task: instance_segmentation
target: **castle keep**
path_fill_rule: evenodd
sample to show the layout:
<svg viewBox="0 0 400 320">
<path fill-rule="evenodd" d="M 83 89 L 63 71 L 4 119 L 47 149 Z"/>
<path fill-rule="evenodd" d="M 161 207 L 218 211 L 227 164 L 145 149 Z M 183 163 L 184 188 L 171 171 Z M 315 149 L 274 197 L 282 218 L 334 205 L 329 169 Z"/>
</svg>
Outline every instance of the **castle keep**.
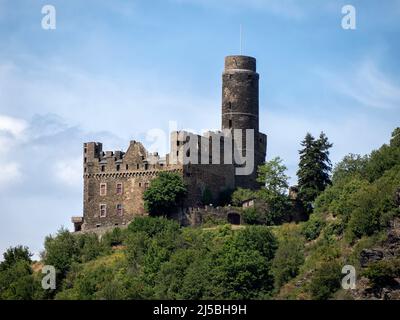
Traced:
<svg viewBox="0 0 400 320">
<path fill-rule="evenodd" d="M 162 171 L 176 172 L 182 176 L 188 188 L 188 194 L 184 202 L 182 210 L 175 215 L 184 224 L 188 209 L 202 206 L 203 193 L 207 189 L 215 199 L 224 191 L 238 187 L 254 189 L 260 186 L 256 183 L 257 167 L 265 161 L 267 138 L 265 134 L 259 132 L 259 76 L 256 70 L 256 59 L 248 56 L 227 56 L 225 60 L 225 67 L 222 77 L 222 121 L 221 132 L 206 132 L 203 136 L 183 131 L 171 132 L 171 142 L 170 153 L 162 158 L 156 153 L 149 153 L 139 141 L 131 141 L 127 151 L 104 151 L 101 142 L 84 142 L 83 151 L 83 176 L 84 184 L 83 217 L 72 217 L 76 231 L 108 226 L 126 225 L 136 216 L 146 215 L 144 208 L 143 193 L 153 179 Z"/>
</svg>

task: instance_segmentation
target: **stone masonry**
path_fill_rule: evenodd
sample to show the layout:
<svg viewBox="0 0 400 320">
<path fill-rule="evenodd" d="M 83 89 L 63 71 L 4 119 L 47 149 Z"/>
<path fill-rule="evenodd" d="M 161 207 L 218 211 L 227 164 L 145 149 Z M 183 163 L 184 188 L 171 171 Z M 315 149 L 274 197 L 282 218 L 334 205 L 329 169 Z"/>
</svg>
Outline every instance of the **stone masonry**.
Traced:
<svg viewBox="0 0 400 320">
<path fill-rule="evenodd" d="M 225 60 L 225 68 L 222 78 L 222 131 L 206 133 L 202 136 L 182 131 L 171 133 L 171 151 L 163 159 L 156 153 L 149 153 L 139 141 L 131 141 L 127 151 L 104 151 L 101 142 L 88 142 L 83 144 L 83 178 L 84 184 L 83 217 L 72 217 L 76 232 L 95 228 L 127 225 L 134 217 L 147 215 L 144 209 L 143 192 L 160 172 L 165 171 L 175 172 L 182 176 L 188 188 L 188 194 L 185 200 L 182 212 L 175 217 L 181 221 L 183 212 L 190 212 L 189 208 L 201 207 L 204 189 L 208 189 L 215 199 L 223 191 L 240 187 L 254 189 L 260 187 L 256 181 L 257 167 L 265 161 L 267 136 L 259 131 L 259 76 L 256 72 L 256 58 L 244 56 L 227 56 Z M 254 156 L 254 166 L 251 172 L 245 175 L 237 175 L 237 168 L 243 167 L 243 163 L 238 163 L 234 157 L 232 162 L 226 161 L 224 155 L 232 152 L 238 148 L 233 142 L 230 146 L 225 132 L 229 132 L 234 137 L 234 129 L 252 129 L 254 133 L 254 145 L 248 145 L 243 133 L 239 154 Z M 217 161 L 216 153 L 221 158 Z M 203 151 L 208 148 L 208 153 Z"/>
</svg>

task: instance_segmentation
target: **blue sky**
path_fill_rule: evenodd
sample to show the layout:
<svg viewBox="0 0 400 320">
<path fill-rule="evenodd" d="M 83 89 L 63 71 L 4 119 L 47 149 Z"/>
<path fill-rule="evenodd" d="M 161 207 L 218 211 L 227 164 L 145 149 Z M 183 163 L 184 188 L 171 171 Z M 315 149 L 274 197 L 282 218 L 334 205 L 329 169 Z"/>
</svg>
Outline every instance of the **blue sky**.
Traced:
<svg viewBox="0 0 400 320">
<path fill-rule="evenodd" d="M 151 136 L 158 130 L 168 131 L 169 121 L 177 121 L 179 129 L 190 128 L 197 131 L 220 128 L 221 74 L 225 55 L 239 54 L 239 25 L 243 25 L 243 53 L 256 57 L 260 76 L 260 127 L 268 136 L 268 158 L 280 155 L 288 166 L 292 184 L 296 182 L 299 142 L 308 131 L 316 135 L 323 129 L 334 144 L 330 157 L 336 162 L 349 152 L 364 154 L 388 141 L 391 131 L 400 123 L 400 1 L 346 0 L 153 0 L 149 1 L 63 0 L 0 0 L 0 170 L 0 252 L 12 245 L 26 244 L 36 253 L 42 250 L 44 236 L 54 232 L 63 225 L 71 229 L 70 216 L 82 214 L 81 157 L 82 143 L 86 141 L 102 141 L 106 149 L 126 149 L 130 139 L 141 140 L 152 150 L 167 152 L 167 146 L 152 146 Z M 48 3 L 56 7 L 57 30 L 42 30 L 41 25 L 41 8 Z M 342 8 L 346 3 L 356 7 L 357 30 L 341 29 Z"/>
</svg>

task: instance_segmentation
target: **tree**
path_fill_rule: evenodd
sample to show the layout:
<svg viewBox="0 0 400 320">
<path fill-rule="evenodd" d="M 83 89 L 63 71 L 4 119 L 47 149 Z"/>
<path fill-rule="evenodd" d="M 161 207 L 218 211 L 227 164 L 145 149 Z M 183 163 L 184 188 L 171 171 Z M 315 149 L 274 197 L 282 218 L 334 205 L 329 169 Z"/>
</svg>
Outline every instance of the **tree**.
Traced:
<svg viewBox="0 0 400 320">
<path fill-rule="evenodd" d="M 392 133 L 392 137 L 390 142 L 390 146 L 393 147 L 400 147 L 400 127 L 397 127 Z"/>
<path fill-rule="evenodd" d="M 329 150 L 332 146 L 327 137 L 322 131 L 317 141 L 309 132 L 300 145 L 304 148 L 299 151 L 300 159 L 299 168 L 297 172 L 299 191 L 299 196 L 306 206 L 310 207 L 312 203 L 316 198 L 327 186 L 331 184 L 330 176 L 330 172 L 332 168 L 331 162 L 329 158 Z"/>
<path fill-rule="evenodd" d="M 78 247 L 76 243 L 76 239 L 68 230 L 61 228 L 57 233 L 56 237 L 48 236 L 45 240 L 45 257 L 44 262 L 49 265 L 52 265 L 56 268 L 58 276 L 62 278 L 66 275 L 67 272 L 70 268 L 72 263 L 77 257 L 79 253 Z"/>
<path fill-rule="evenodd" d="M 284 215 L 289 211 L 289 202 L 287 194 L 289 177 L 285 173 L 287 169 L 285 165 L 282 164 L 282 158 L 277 157 L 260 166 L 259 165 L 257 181 L 265 185 L 257 193 L 257 197 L 267 203 L 267 209 L 264 215 L 261 214 L 264 218 L 265 223 L 270 224 L 277 224 L 282 222 Z"/>
<path fill-rule="evenodd" d="M 263 184 L 265 190 L 272 194 L 285 194 L 288 188 L 288 181 L 289 177 L 285 174 L 287 167 L 281 163 L 284 161 L 279 157 L 275 157 L 275 158 L 269 161 L 262 165 L 258 169 L 258 174 L 257 181 Z"/>
<path fill-rule="evenodd" d="M 7 269 L 17 263 L 17 262 L 22 260 L 31 263 L 31 258 L 33 254 L 29 252 L 29 248 L 19 245 L 21 246 L 11 247 L 5 251 L 3 254 L 4 261 L 0 263 L 0 270 L 4 270 Z"/>
<path fill-rule="evenodd" d="M 335 165 L 333 172 L 332 178 L 332 182 L 336 184 L 346 179 L 352 178 L 357 175 L 362 178 L 365 174 L 366 166 L 368 162 L 368 156 L 361 156 L 357 154 L 352 154 L 352 153 L 345 156 L 342 161 Z"/>
<path fill-rule="evenodd" d="M 253 190 L 241 188 L 239 188 L 235 190 L 232 195 L 232 204 L 235 206 L 240 206 L 244 201 L 255 198 L 256 196 L 256 192 L 253 191 Z"/>
<path fill-rule="evenodd" d="M 144 193 L 143 198 L 145 203 L 145 207 L 148 212 L 152 215 L 166 215 L 169 213 L 179 205 L 187 193 L 187 189 L 181 176 L 175 173 L 169 172 L 161 172 L 156 178 L 152 180 L 148 189 Z"/>
</svg>

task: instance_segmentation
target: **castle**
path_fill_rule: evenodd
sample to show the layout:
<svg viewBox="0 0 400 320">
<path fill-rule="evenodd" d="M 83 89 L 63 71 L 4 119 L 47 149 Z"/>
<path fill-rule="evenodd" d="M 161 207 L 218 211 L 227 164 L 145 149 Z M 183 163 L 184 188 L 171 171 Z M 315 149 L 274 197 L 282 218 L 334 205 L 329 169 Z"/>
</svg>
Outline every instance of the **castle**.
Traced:
<svg viewBox="0 0 400 320">
<path fill-rule="evenodd" d="M 105 227 L 126 225 L 136 216 L 146 215 L 143 199 L 143 192 L 160 172 L 167 171 L 178 173 L 187 185 L 188 192 L 183 204 L 183 209 L 178 211 L 176 218 L 182 222 L 188 209 L 201 206 L 203 195 L 206 189 L 215 199 L 224 191 L 240 187 L 254 189 L 260 187 L 256 181 L 257 167 L 265 161 L 266 154 L 267 136 L 259 131 L 259 75 L 256 71 L 256 59 L 252 57 L 238 55 L 225 57 L 225 66 L 222 78 L 222 120 L 221 131 L 211 132 L 201 135 L 180 131 L 171 133 L 171 143 L 170 152 L 163 159 L 156 153 L 149 153 L 140 142 L 131 141 L 127 151 L 104 151 L 100 142 L 88 142 L 83 144 L 83 178 L 84 184 L 83 217 L 72 217 L 76 231 Z"/>
</svg>

